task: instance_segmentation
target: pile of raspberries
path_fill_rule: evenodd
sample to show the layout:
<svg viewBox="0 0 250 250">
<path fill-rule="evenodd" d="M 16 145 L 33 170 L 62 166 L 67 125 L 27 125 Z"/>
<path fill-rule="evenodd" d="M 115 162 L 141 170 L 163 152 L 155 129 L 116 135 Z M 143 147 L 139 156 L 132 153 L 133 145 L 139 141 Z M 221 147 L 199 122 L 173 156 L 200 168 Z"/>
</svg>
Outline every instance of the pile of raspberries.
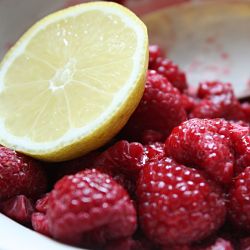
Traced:
<svg viewBox="0 0 250 250">
<path fill-rule="evenodd" d="M 61 242 L 88 249 L 119 250 L 250 250 L 250 104 L 241 102 L 235 97 L 231 84 L 217 81 L 200 83 L 197 93 L 190 92 L 185 75 L 172 61 L 167 58 L 158 46 L 154 45 L 150 48 L 150 57 L 144 94 L 139 105 L 122 131 L 107 145 L 78 159 L 60 163 L 47 163 L 38 161 L 2 146 L 0 148 L 0 209 L 1 213 L 38 232 Z"/>
</svg>

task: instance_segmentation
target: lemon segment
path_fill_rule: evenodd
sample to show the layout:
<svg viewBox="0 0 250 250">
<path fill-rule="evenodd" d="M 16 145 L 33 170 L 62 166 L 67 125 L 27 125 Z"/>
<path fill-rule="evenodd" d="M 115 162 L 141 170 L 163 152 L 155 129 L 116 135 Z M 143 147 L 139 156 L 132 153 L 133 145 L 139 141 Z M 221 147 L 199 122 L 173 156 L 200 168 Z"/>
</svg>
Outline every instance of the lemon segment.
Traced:
<svg viewBox="0 0 250 250">
<path fill-rule="evenodd" d="M 114 136 L 124 125 L 138 104 L 143 92 L 148 60 L 148 39 L 146 27 L 134 14 L 124 7 L 114 3 L 102 2 L 95 2 L 79 5 L 54 13 L 43 19 L 30 28 L 7 54 L 0 66 L 0 143 L 21 152 L 43 160 L 54 161 L 61 161 L 71 159 L 98 148 Z"/>
</svg>

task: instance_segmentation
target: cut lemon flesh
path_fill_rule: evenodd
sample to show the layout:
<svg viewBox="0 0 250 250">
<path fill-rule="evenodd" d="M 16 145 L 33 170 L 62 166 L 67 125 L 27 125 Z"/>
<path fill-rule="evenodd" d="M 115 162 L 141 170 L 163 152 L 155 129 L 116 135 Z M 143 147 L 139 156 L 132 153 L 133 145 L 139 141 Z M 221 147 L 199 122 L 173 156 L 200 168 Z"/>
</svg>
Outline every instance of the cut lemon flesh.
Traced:
<svg viewBox="0 0 250 250">
<path fill-rule="evenodd" d="M 52 14 L 38 22 L 26 32 L 12 49 L 8 52 L 0 66 L 0 143 L 4 145 L 37 158 L 50 161 L 61 161 L 71 159 L 98 148 L 114 136 L 124 125 L 138 104 L 143 92 L 148 59 L 148 40 L 146 27 L 133 13 L 118 4 L 103 2 L 95 2 L 75 6 Z"/>
</svg>

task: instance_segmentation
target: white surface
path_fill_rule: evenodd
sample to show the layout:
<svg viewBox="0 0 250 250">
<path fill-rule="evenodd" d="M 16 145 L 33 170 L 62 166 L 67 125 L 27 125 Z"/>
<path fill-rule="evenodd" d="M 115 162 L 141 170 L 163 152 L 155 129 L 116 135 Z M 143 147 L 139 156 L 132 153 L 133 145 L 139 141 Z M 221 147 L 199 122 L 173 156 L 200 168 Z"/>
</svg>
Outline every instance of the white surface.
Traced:
<svg viewBox="0 0 250 250">
<path fill-rule="evenodd" d="M 59 243 L 46 237 L 39 234 L 29 229 L 24 227 L 17 223 L 0 214 L 0 250 L 79 250 L 79 248 L 72 247 L 65 245 Z"/>
</svg>

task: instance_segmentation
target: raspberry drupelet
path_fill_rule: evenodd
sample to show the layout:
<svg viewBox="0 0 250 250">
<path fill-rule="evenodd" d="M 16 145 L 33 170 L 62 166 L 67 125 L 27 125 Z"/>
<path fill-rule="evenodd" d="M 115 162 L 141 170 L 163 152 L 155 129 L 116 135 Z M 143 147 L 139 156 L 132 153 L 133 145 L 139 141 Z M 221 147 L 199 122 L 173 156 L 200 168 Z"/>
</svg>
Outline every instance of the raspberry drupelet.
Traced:
<svg viewBox="0 0 250 250">
<path fill-rule="evenodd" d="M 117 142 L 112 146 L 107 149 L 101 154 L 99 155 L 93 163 L 93 166 L 101 172 L 108 174 L 113 177 L 115 181 L 122 185 L 128 192 L 132 198 L 135 198 L 135 184 L 137 180 L 139 172 L 144 166 L 146 162 L 153 161 L 157 161 L 165 156 L 164 143 L 153 143 L 143 146 L 142 144 L 133 142 L 131 144 L 130 142 L 123 140 Z"/>
</svg>

